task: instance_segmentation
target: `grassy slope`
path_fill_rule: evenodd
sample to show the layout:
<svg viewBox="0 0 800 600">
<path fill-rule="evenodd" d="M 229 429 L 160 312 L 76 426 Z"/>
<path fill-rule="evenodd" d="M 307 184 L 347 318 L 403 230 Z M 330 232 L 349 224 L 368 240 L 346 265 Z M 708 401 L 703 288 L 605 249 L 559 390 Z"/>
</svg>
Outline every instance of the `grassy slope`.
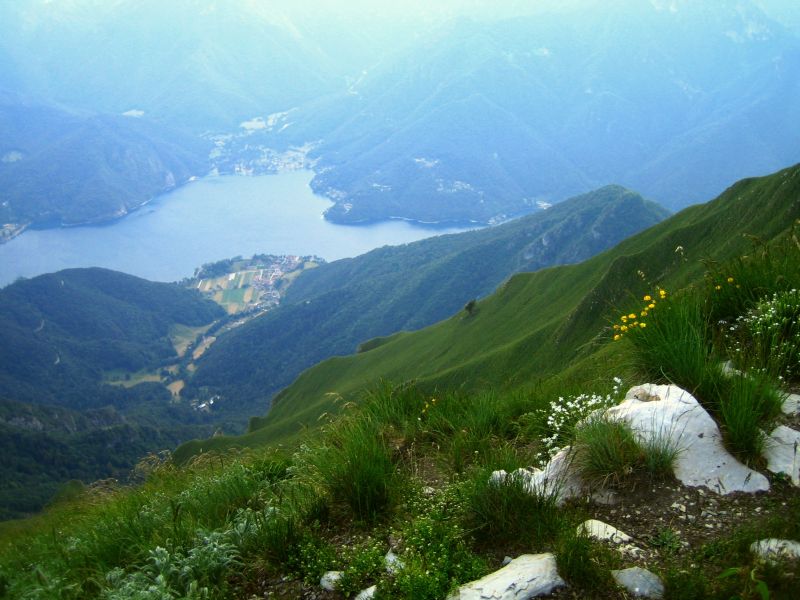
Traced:
<svg viewBox="0 0 800 600">
<path fill-rule="evenodd" d="M 244 436 L 185 444 L 178 452 L 178 459 L 203 449 L 262 444 L 296 434 L 302 425 L 313 426 L 324 412 L 336 409 L 333 393 L 348 398 L 380 378 L 400 381 L 414 379 L 429 386 L 480 388 L 484 385 L 507 386 L 521 385 L 537 377 L 559 371 L 592 352 L 595 338 L 606 339 L 603 329 L 611 307 L 627 305 L 629 290 L 649 289 L 638 272 L 642 270 L 648 283 L 675 289 L 701 277 L 705 268 L 701 260 L 724 260 L 747 252 L 750 246 L 749 234 L 767 240 L 783 233 L 800 215 L 800 164 L 767 177 L 744 180 L 734 185 L 713 202 L 688 208 L 673 217 L 625 241 L 613 249 L 580 264 L 552 268 L 513 277 L 493 295 L 480 302 L 474 316 L 467 318 L 463 312 L 422 331 L 397 335 L 361 354 L 330 359 L 304 372 L 294 384 L 278 395 L 268 417 L 253 420 L 252 431 Z M 675 251 L 681 245 L 684 255 Z"/>
</svg>

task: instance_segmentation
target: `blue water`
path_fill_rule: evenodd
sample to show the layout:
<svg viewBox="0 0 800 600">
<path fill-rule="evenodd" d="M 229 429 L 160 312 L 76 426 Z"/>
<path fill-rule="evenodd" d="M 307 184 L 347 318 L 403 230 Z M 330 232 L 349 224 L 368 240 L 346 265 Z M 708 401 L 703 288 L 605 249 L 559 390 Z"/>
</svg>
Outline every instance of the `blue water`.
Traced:
<svg viewBox="0 0 800 600">
<path fill-rule="evenodd" d="M 329 261 L 358 255 L 380 246 L 402 244 L 435 235 L 460 231 L 456 229 L 431 230 L 400 221 L 355 227 L 330 224 L 321 217 L 331 202 L 314 194 L 308 185 L 313 175 L 309 170 L 255 177 L 225 176 L 200 179 L 162 196 L 127 217 L 106 226 L 27 231 L 7 244 L 0 245 L 0 285 L 8 284 L 20 276 L 29 277 L 66 268 L 100 266 L 158 281 L 175 281 L 192 275 L 196 267 L 204 263 L 240 255 L 248 257 L 256 253 L 278 254 L 317 255 Z"/>
</svg>

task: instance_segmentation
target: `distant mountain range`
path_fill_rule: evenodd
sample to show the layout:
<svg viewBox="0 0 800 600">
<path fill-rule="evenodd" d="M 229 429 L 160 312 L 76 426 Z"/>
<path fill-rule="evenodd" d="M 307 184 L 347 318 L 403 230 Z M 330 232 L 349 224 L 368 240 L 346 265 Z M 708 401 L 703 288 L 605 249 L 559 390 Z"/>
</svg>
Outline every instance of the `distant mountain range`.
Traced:
<svg viewBox="0 0 800 600">
<path fill-rule="evenodd" d="M 625 185 L 673 210 L 706 200 L 742 177 L 764 174 L 800 160 L 800 12 L 789 3 L 772 0 L 655 0 L 500 2 L 491 11 L 466 3 L 398 6 L 382 17 L 354 6 L 305 1 L 286 6 L 244 1 L 233 11 L 215 0 L 58 2 L 25 0 L 0 5 L 0 87 L 99 114 L 132 115 L 211 136 L 226 146 L 225 169 L 275 167 L 275 153 L 302 147 L 316 170 L 313 189 L 335 201 L 325 216 L 335 223 L 359 224 L 395 218 L 431 223 L 498 223 L 610 183 Z M 30 153 L 9 146 L 3 153 L 10 161 L 26 155 L 29 162 L 1 163 L 15 194 L 38 197 L 37 216 L 80 223 L 121 213 L 137 201 L 185 174 L 201 174 L 197 141 L 104 116 L 80 125 L 86 148 L 62 140 L 37 164 Z M 125 147 L 134 178 L 119 173 L 118 146 Z M 66 193 L 55 193 L 50 181 L 59 181 Z M 21 115 L 16 121 L 31 123 L 36 115 Z M 74 195 L 90 197 L 75 207 Z M 61 194 L 70 208 L 60 210 Z M 104 198 L 115 198 L 97 211 Z"/>
<path fill-rule="evenodd" d="M 563 9 L 530 17 L 476 23 L 468 19 L 452 22 L 393 60 L 381 62 L 341 94 L 310 103 L 284 117 L 279 137 L 265 132 L 265 139 L 284 144 L 320 139 L 312 154 L 318 159 L 313 187 L 335 201 L 326 218 L 339 223 L 361 223 L 396 217 L 428 222 L 490 222 L 532 211 L 538 201 L 552 202 L 612 182 L 634 189 L 672 209 L 679 209 L 717 194 L 742 176 L 765 174 L 800 159 L 800 37 L 750 2 L 676 2 L 582 2 L 579 10 Z"/>
</svg>

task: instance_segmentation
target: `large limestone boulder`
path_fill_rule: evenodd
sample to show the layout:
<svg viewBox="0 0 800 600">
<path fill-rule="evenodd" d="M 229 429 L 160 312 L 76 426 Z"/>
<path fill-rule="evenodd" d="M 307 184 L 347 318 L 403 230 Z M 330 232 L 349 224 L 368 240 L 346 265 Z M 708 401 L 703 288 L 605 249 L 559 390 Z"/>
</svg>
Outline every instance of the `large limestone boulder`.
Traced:
<svg viewBox="0 0 800 600">
<path fill-rule="evenodd" d="M 558 574 L 554 555 L 550 553 L 533 555 L 522 555 L 513 560 L 507 565 L 499 570 L 473 582 L 464 585 L 454 594 L 450 596 L 447 600 L 525 600 L 549 594 L 553 590 L 566 584 Z"/>
<path fill-rule="evenodd" d="M 769 483 L 766 477 L 742 464 L 724 448 L 720 430 L 713 419 L 690 393 L 674 385 L 645 384 L 631 389 L 622 403 L 605 411 L 605 417 L 626 422 L 640 441 L 659 439 L 679 450 L 674 466 L 674 474 L 683 484 L 692 487 L 704 487 L 723 495 L 735 492 L 756 492 L 769 490 Z M 510 475 L 503 470 L 492 473 L 491 480 L 495 482 L 503 481 L 510 476 L 521 477 L 530 493 L 554 494 L 560 503 L 568 499 L 586 495 L 587 491 L 573 465 L 570 446 L 559 451 L 542 469 L 518 469 Z"/>
<path fill-rule="evenodd" d="M 771 433 L 765 445 L 764 454 L 767 461 L 767 468 L 774 473 L 782 473 L 789 476 L 793 485 L 800 486 L 800 432 L 785 426 L 778 426 Z"/>
<path fill-rule="evenodd" d="M 661 438 L 679 450 L 674 466 L 675 477 L 685 485 L 693 487 L 705 487 L 719 494 L 766 491 L 770 488 L 765 476 L 745 466 L 732 456 L 723 446 L 721 432 L 713 419 L 690 393 L 674 385 L 645 384 L 631 389 L 622 403 L 607 410 L 606 415 L 611 418 L 624 421 L 629 424 L 639 439 L 643 441 Z"/>
</svg>

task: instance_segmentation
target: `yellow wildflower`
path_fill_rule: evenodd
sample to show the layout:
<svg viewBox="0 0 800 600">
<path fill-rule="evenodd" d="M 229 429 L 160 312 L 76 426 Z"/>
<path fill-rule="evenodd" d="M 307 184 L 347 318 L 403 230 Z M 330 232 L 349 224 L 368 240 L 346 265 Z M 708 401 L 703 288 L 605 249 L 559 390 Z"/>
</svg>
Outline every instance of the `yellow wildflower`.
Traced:
<svg viewBox="0 0 800 600">
<path fill-rule="evenodd" d="M 721 290 L 721 285 L 716 285 L 714 289 L 718 291 Z"/>
<path fill-rule="evenodd" d="M 629 328 L 625 325 L 624 325 L 619 329 L 623 332 L 626 332 L 628 329 Z"/>
<path fill-rule="evenodd" d="M 617 324 L 614 324 L 613 327 L 614 330 L 617 330 L 621 327 Z"/>
<path fill-rule="evenodd" d="M 622 338 L 620 334 L 616 334 L 613 339 L 615 340 L 613 341 L 617 341 Z"/>
<path fill-rule="evenodd" d="M 659 291 L 659 295 L 661 299 L 662 299 L 666 298 L 667 294 L 666 290 L 660 289 Z"/>
<path fill-rule="evenodd" d="M 649 295 L 645 295 L 643 298 L 644 301 L 646 302 L 650 302 L 652 299 L 653 298 Z"/>
<path fill-rule="evenodd" d="M 627 322 L 628 318 L 627 316 L 623 315 L 621 318 L 621 320 L 623 323 Z"/>
<path fill-rule="evenodd" d="M 647 308 L 652 310 L 653 309 L 655 308 L 655 302 L 651 302 L 653 303 L 649 304 Z"/>
<path fill-rule="evenodd" d="M 641 317 L 645 317 L 649 315 L 648 314 L 647 310 L 643 310 L 640 315 Z"/>
<path fill-rule="evenodd" d="M 639 326 L 640 328 L 644 328 L 646 327 L 646 323 L 645 322 L 641 322 L 640 324 L 639 322 Z"/>
<path fill-rule="evenodd" d="M 727 279 L 727 283 L 732 284 L 734 282 L 734 278 L 732 277 L 728 277 Z"/>
<path fill-rule="evenodd" d="M 631 313 L 628 315 L 628 319 L 636 319 L 636 315 L 635 313 Z"/>
</svg>

